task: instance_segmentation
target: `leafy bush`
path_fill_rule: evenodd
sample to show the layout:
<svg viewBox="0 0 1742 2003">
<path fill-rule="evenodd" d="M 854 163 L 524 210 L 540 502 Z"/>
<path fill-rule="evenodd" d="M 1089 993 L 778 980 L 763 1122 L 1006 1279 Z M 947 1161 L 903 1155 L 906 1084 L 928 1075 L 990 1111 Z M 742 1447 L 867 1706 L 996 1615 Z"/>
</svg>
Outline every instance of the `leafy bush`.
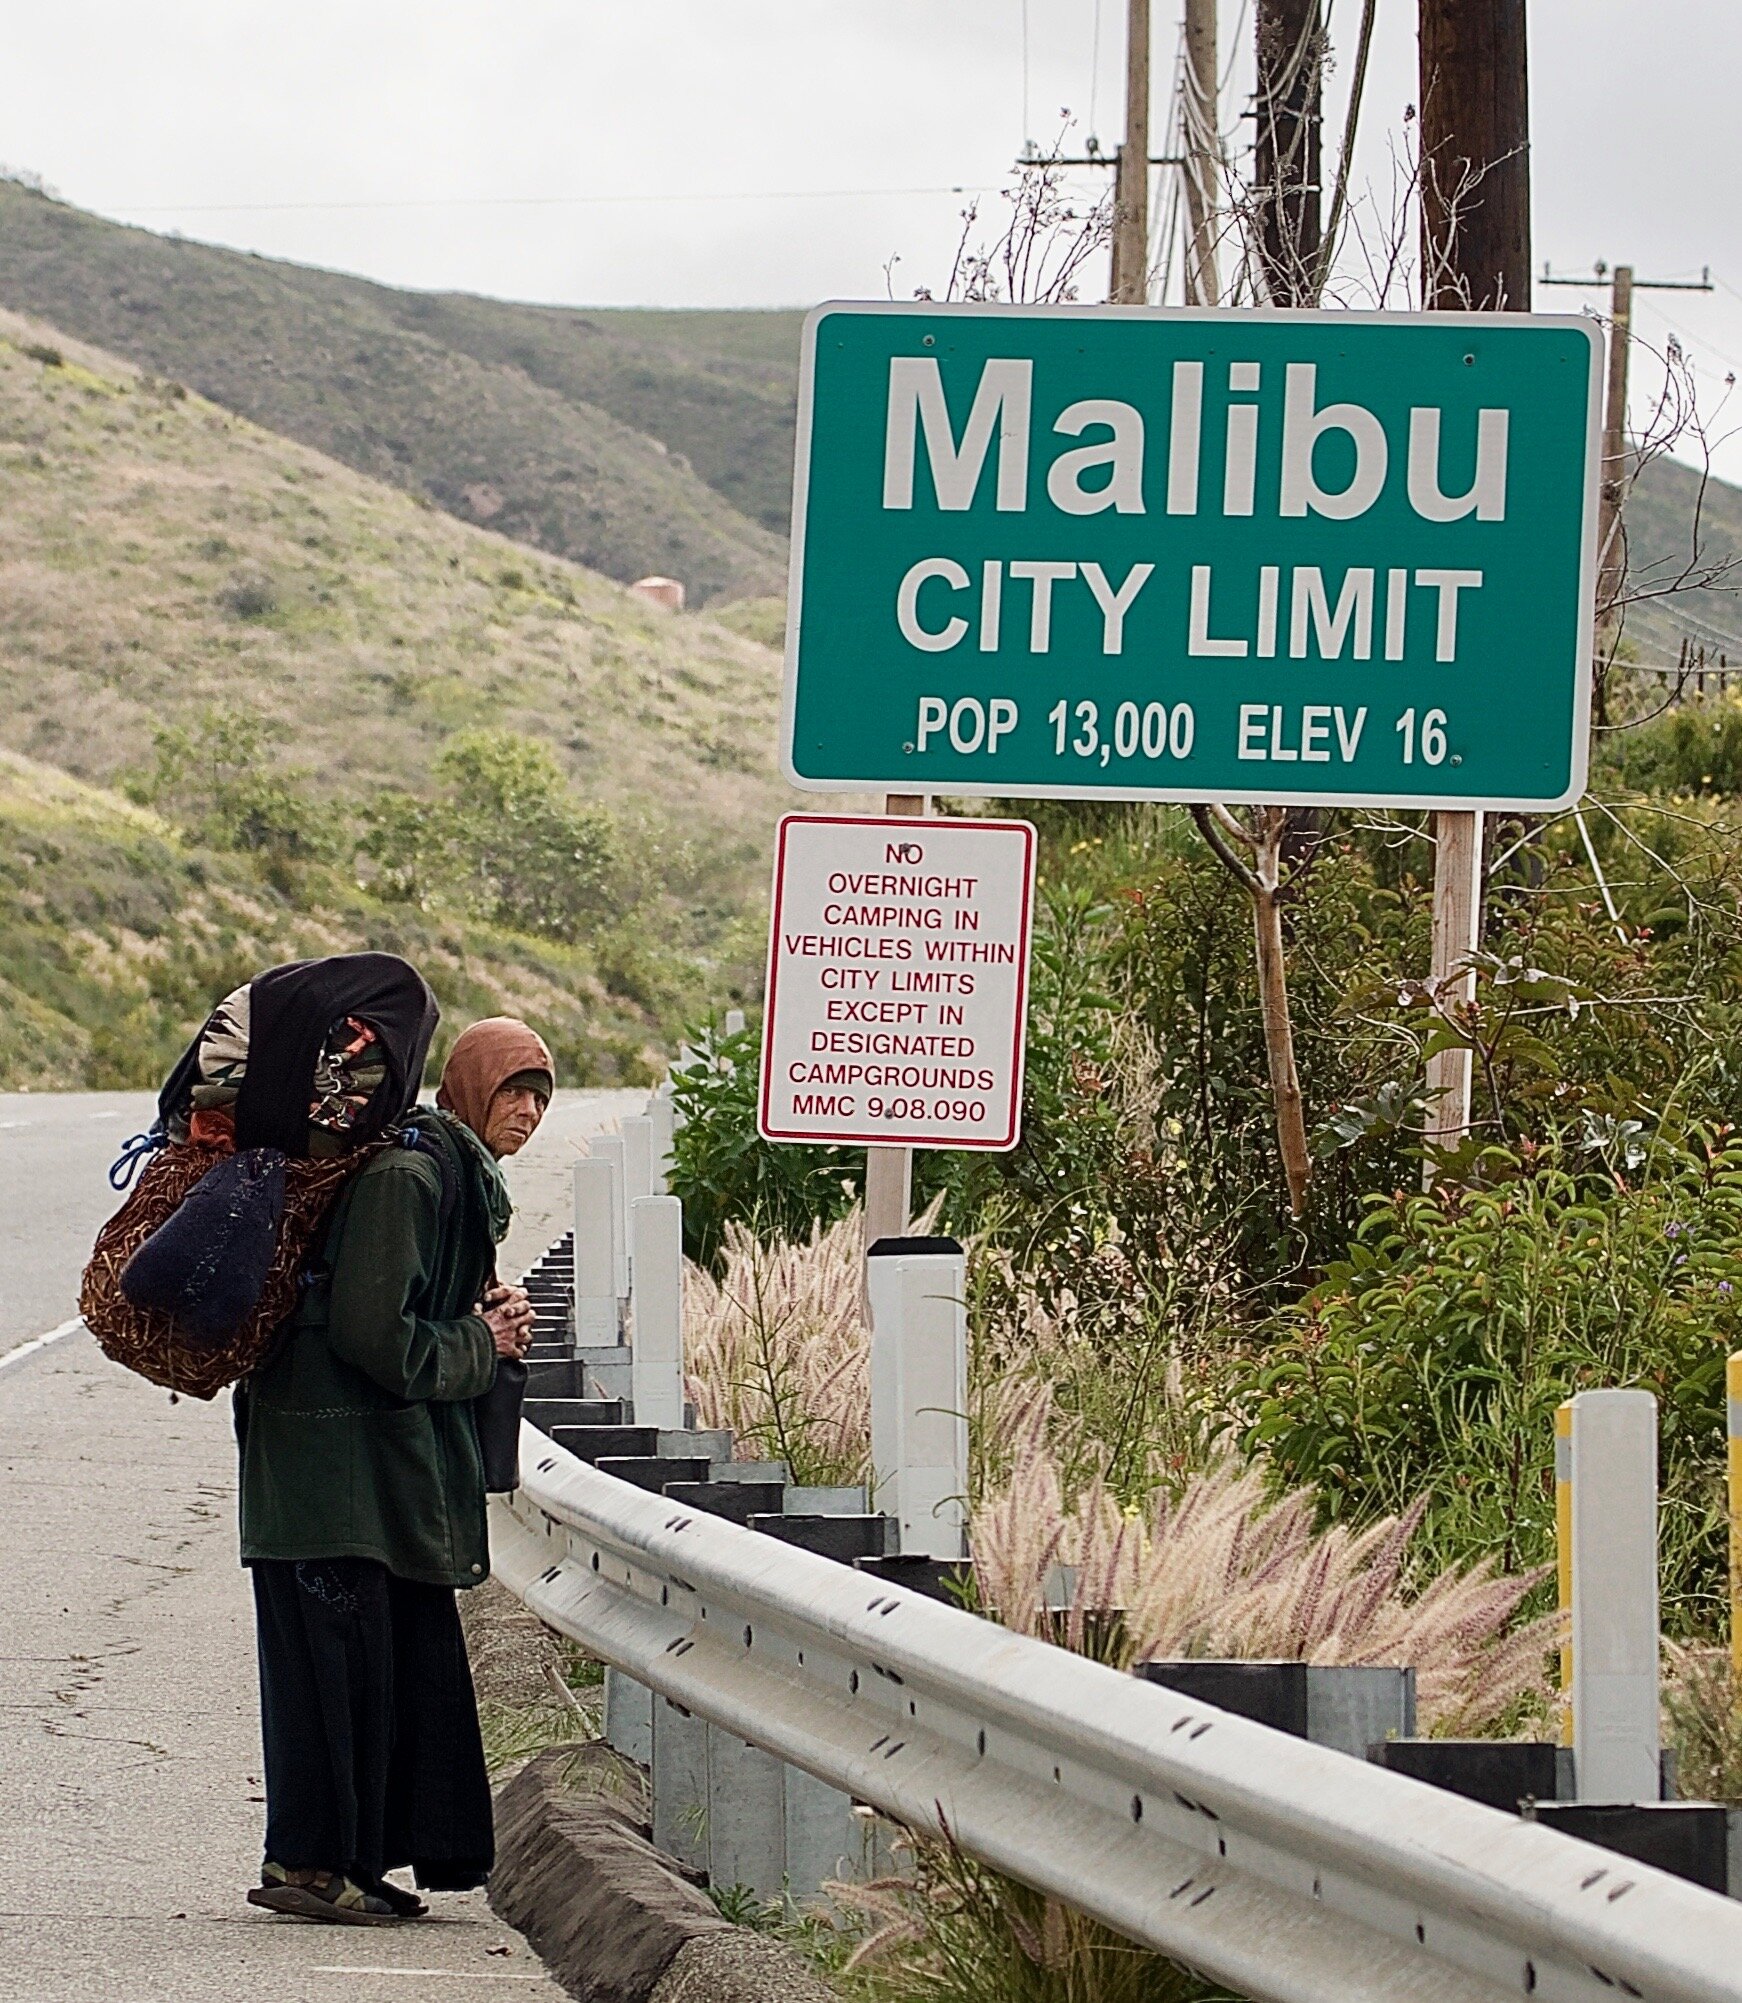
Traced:
<svg viewBox="0 0 1742 2003">
<path fill-rule="evenodd" d="M 335 848 L 333 810 L 320 807 L 307 792 L 307 773 L 282 765 L 276 748 L 286 735 L 282 727 L 244 712 L 215 706 L 202 711 L 189 726 L 161 726 L 153 733 L 156 767 L 142 788 L 147 799 L 174 819 L 195 840 L 210 847 L 257 855 L 284 864 L 327 856 Z"/>
<path fill-rule="evenodd" d="M 517 929 L 571 939 L 607 909 L 617 846 L 609 814 L 575 800 L 548 744 L 501 730 L 470 730 L 456 736 L 437 760 L 437 772 L 453 787 L 455 840 L 471 876 L 496 919 Z"/>
<path fill-rule="evenodd" d="M 739 1221 L 766 1238 L 806 1239 L 814 1224 L 830 1225 L 846 1214 L 863 1193 L 863 1151 L 765 1142 L 757 1132 L 760 1038 L 753 1028 L 728 1036 L 710 1027 L 688 1032 L 695 1059 L 671 1073 L 679 1122 L 674 1137 L 669 1189 L 683 1200 L 686 1255 L 712 1267 L 721 1256 L 728 1225 Z"/>
<path fill-rule="evenodd" d="M 451 739 L 436 762 L 437 775 L 447 783 L 448 797 L 434 800 L 390 789 L 362 805 L 359 852 L 374 865 L 376 886 L 385 897 L 426 907 L 449 894 L 460 906 L 516 930 L 572 942 L 608 916 L 620 915 L 628 901 L 616 830 L 608 812 L 575 800 L 550 748 L 540 741 L 502 730 L 468 730 Z"/>
<path fill-rule="evenodd" d="M 1723 1602 L 1722 1513 L 1718 1477 L 1724 1428 L 1724 1357 L 1742 1333 L 1742 1149 L 1729 1136 L 1648 1137 L 1637 1122 L 1586 1117 L 1581 1136 L 1485 1157 L 1486 1187 L 1373 1197 L 1349 1251 L 1300 1304 L 1280 1315 L 1235 1389 L 1250 1415 L 1245 1446 L 1267 1455 L 1281 1481 L 1318 1487 L 1326 1514 L 1368 1521 L 1430 1497 L 1423 1535 L 1443 1560 L 1492 1553 L 1512 1572 L 1553 1554 L 1553 1412 L 1559 1401 L 1586 1387 L 1640 1386 L 1657 1395 L 1662 1416 L 1662 1559 L 1667 1601 L 1684 1631 L 1712 1625 Z"/>
<path fill-rule="evenodd" d="M 1742 795 L 1742 702 L 1727 696 L 1716 701 L 1676 707 L 1651 721 L 1613 733 L 1603 746 L 1602 763 L 1628 787 L 1659 796 Z"/>
</svg>

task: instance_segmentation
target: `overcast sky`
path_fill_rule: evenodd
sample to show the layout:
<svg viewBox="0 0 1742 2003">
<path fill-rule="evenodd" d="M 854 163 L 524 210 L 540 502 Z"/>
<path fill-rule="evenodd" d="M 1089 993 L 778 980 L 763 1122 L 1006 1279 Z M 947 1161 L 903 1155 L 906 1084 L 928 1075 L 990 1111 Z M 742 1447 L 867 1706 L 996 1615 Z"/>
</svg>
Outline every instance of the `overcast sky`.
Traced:
<svg viewBox="0 0 1742 2003">
<path fill-rule="evenodd" d="M 1065 109 L 1110 144 L 1119 136 L 1124 0 L 537 0 L 305 0 L 268 7 L 251 0 L 61 0 L 10 12 L 0 73 L 0 161 L 37 173 L 67 199 L 121 220 L 412 285 L 573 304 L 785 305 L 884 293 L 891 259 L 896 294 L 943 282 L 967 190 L 997 190 L 1024 138 L 1050 141 Z M 1631 259 L 1642 277 L 1696 277 L 1709 264 L 1716 292 L 1642 294 L 1636 331 L 1658 347 L 1673 330 L 1693 354 L 1704 404 L 1722 433 L 1742 419 L 1742 400 L 1719 415 L 1730 370 L 1742 377 L 1742 261 L 1736 97 L 1742 74 L 1742 6 L 1735 0 L 1532 0 L 1535 256 L 1566 272 Z M 1416 94 L 1412 0 L 1382 0 L 1355 175 L 1387 187 L 1403 110 Z M 1224 130 L 1237 151 L 1249 72 L 1250 0 L 1222 0 Z M 1177 0 L 1155 0 L 1157 128 L 1164 125 L 1176 46 Z M 1331 0 L 1331 35 L 1345 53 L 1329 89 L 1329 125 L 1338 127 L 1360 0 Z M 1643 354 L 1635 367 L 1636 423 L 1660 373 Z M 1742 481 L 1742 434 L 1720 446 L 1720 469 Z M 1536 303 L 1561 310 L 1603 295 L 1554 289 Z"/>
</svg>

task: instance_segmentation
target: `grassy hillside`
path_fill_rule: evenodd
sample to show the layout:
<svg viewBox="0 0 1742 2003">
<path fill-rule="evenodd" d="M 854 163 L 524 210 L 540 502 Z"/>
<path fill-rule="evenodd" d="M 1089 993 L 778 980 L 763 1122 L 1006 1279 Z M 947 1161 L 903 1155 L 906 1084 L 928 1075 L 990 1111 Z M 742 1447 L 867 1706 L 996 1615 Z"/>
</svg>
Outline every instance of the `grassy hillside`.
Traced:
<svg viewBox="0 0 1742 2003">
<path fill-rule="evenodd" d="M 10 886 L 0 941 L 0 1078 L 28 1082 L 57 1048 L 85 1082 L 142 1081 L 218 982 L 259 959 L 339 942 L 414 943 L 445 967 L 452 994 L 528 998 L 586 1076 L 632 1071 L 686 1010 L 752 978 L 769 830 L 790 797 L 773 768 L 779 665 L 770 651 L 702 616 L 665 614 L 582 568 L 462 523 L 40 324 L 0 315 L 0 743 L 34 764 L 8 763 L 0 815 L 0 874 Z M 359 887 L 358 817 L 389 788 L 431 799 L 442 754 L 479 727 L 551 745 L 577 809 L 609 814 L 613 857 L 596 920 L 566 940 L 515 937 L 466 896 L 409 894 L 390 906 Z M 306 803 L 311 839 L 257 854 L 213 854 L 111 793 L 81 792 L 75 780 L 147 793 L 164 779 L 159 732 L 200 733 L 215 714 L 242 731 L 261 780 Z M 182 773 L 174 793 L 198 803 L 203 775 Z M 193 922 L 210 897 L 220 915 Z"/>
<path fill-rule="evenodd" d="M 417 294 L 346 280 L 399 322 L 487 364 L 511 366 L 571 401 L 590 403 L 663 443 L 736 508 L 784 537 L 789 523 L 800 312 L 608 311 L 518 305 L 459 294 Z"/>
<path fill-rule="evenodd" d="M 612 954 L 532 939 L 457 918 L 376 902 L 339 868 L 305 869 L 288 888 L 252 858 L 198 848 L 156 814 L 34 761 L 0 750 L 0 1090 L 154 1086 L 214 998 L 276 959 L 367 948 L 400 952 L 420 966 L 437 991 L 445 1015 L 435 1052 L 438 1064 L 459 1027 L 482 1013 L 513 1012 L 535 1022 L 553 1046 L 565 1084 L 639 1082 L 653 1077 L 665 1039 L 658 1009 L 628 990 Z M 706 984 L 732 979 L 730 952 Z"/>
<path fill-rule="evenodd" d="M 701 617 L 668 615 L 580 568 L 467 526 L 40 325 L 0 313 L 0 469 L 7 534 L 0 546 L 0 741 L 89 777 L 108 778 L 138 765 L 154 726 L 233 699 L 294 733 L 297 754 L 328 790 L 417 781 L 448 734 L 469 724 L 503 725 L 551 738 L 585 789 L 609 806 L 678 822 L 711 848 L 758 843 L 783 791 L 772 769 L 779 665 L 767 650 Z"/>
<path fill-rule="evenodd" d="M 1742 665 L 1742 489 L 1717 480 L 1703 481 L 1696 471 L 1673 460 L 1657 459 L 1645 467 L 1626 499 L 1630 590 L 1643 594 L 1664 593 L 1667 587 L 1688 575 L 1708 573 L 1711 565 L 1731 559 L 1739 565 L 1723 586 L 1643 598 L 1628 609 L 1625 636 L 1641 661 L 1673 665 L 1684 636 Z"/>
<path fill-rule="evenodd" d="M 666 439 L 633 426 L 666 410 L 672 439 L 685 439 L 725 479 L 731 438 L 762 430 L 740 485 L 760 511 L 772 506 L 763 467 L 785 464 L 778 437 L 781 399 L 749 365 L 684 358 L 660 343 L 589 344 L 579 314 L 574 358 L 557 365 L 531 308 L 482 329 L 464 301 L 428 302 L 351 279 L 110 224 L 12 182 L 0 181 L 0 305 L 40 317 L 258 422 L 459 515 L 625 580 L 657 570 L 683 577 L 697 601 L 776 590 L 783 568 L 783 543 L 709 484 Z M 596 387 L 623 395 L 628 422 L 586 399 Z"/>
</svg>

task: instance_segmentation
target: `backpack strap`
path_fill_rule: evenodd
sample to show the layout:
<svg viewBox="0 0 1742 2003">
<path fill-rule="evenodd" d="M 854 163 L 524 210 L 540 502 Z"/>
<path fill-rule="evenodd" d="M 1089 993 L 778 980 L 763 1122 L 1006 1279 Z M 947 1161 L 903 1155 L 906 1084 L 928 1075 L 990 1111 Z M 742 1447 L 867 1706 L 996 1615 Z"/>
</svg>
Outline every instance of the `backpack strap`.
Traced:
<svg viewBox="0 0 1742 2003">
<path fill-rule="evenodd" d="M 438 1214 L 440 1224 L 445 1227 L 452 1217 L 460 1196 L 458 1175 L 445 1146 L 414 1122 L 408 1122 L 395 1137 L 398 1145 L 408 1151 L 426 1155 L 436 1164 L 441 1184 Z"/>
</svg>

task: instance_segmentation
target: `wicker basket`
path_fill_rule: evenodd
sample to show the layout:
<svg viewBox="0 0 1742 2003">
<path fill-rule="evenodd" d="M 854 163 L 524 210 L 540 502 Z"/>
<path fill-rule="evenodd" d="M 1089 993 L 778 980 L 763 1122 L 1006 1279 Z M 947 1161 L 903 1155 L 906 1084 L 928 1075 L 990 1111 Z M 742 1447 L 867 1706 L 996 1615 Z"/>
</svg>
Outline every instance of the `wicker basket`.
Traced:
<svg viewBox="0 0 1742 2003">
<path fill-rule="evenodd" d="M 277 1249 L 255 1308 L 239 1328 L 217 1345 L 195 1342 L 167 1312 L 137 1308 L 122 1292 L 119 1277 L 133 1255 L 223 1155 L 219 1149 L 186 1143 L 165 1148 L 150 1160 L 132 1193 L 99 1234 L 81 1283 L 79 1309 L 102 1351 L 115 1362 L 176 1393 L 207 1401 L 263 1363 L 297 1303 L 301 1276 L 320 1231 L 345 1183 L 379 1150 L 379 1144 L 329 1159 L 290 1159 L 286 1164 L 286 1195 Z"/>
</svg>

